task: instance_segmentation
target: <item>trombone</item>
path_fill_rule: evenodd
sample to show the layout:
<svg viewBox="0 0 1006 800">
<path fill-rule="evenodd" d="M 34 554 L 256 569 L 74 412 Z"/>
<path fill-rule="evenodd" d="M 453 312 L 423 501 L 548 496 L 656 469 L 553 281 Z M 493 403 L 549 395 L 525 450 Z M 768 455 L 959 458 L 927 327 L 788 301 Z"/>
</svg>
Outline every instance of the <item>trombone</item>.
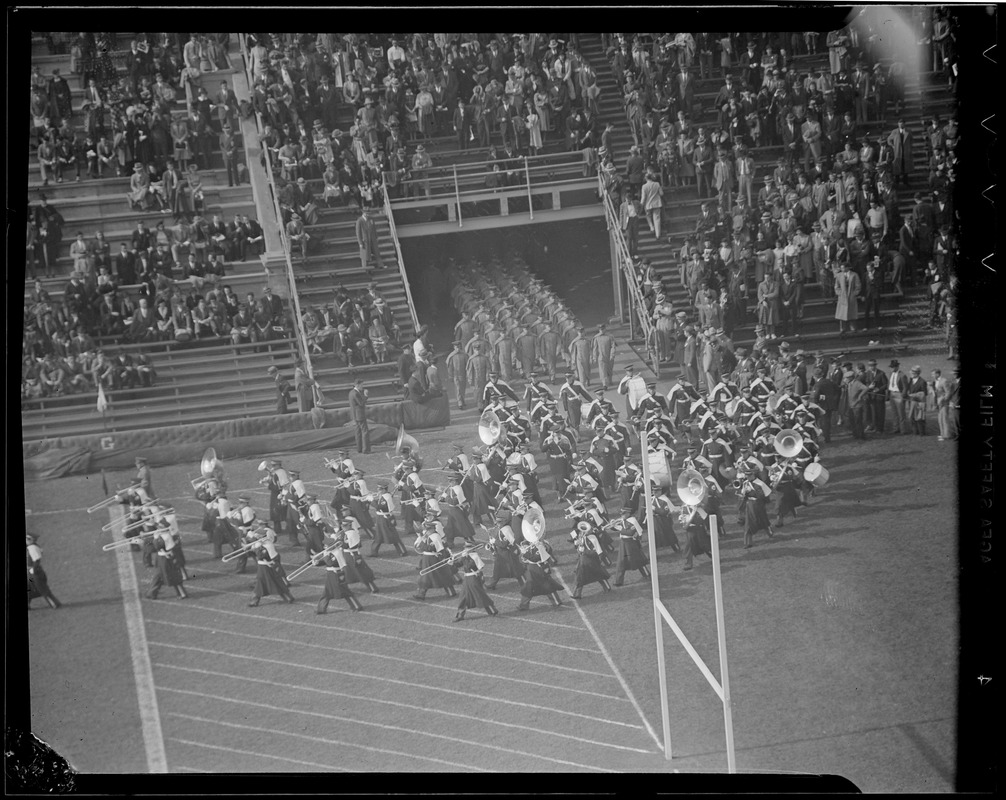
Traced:
<svg viewBox="0 0 1006 800">
<path fill-rule="evenodd" d="M 326 547 L 322 550 L 312 555 L 309 560 L 287 575 L 287 580 L 291 581 L 298 577 L 305 572 L 312 566 L 318 566 L 326 555 L 332 554 L 343 549 L 344 544 L 342 539 Z"/>
<path fill-rule="evenodd" d="M 256 539 L 231 552 L 222 557 L 222 562 L 227 563 L 248 554 L 258 543 L 259 539 Z"/>
<path fill-rule="evenodd" d="M 155 535 L 158 531 L 149 531 L 135 536 L 114 541 L 103 546 L 102 551 L 106 552 L 138 542 L 141 539 Z"/>
<path fill-rule="evenodd" d="M 138 511 L 147 510 L 156 515 L 160 514 L 175 513 L 174 508 L 154 511 L 155 506 L 159 507 L 156 500 L 150 500 L 133 508 L 132 511 Z M 102 526 L 102 531 L 110 531 L 118 522 L 113 520 L 107 523 Z M 126 525 L 127 530 L 131 525 Z M 135 522 L 130 524 L 135 526 Z"/>
<path fill-rule="evenodd" d="M 445 559 L 420 571 L 420 576 L 425 575 L 443 566 L 448 565 L 462 558 L 466 555 L 482 547 L 486 546 L 486 542 L 480 542 L 474 545 L 469 546 Z"/>
<path fill-rule="evenodd" d="M 169 515 L 174 514 L 174 509 L 166 509 L 162 511 L 153 512 L 150 517 L 139 519 L 127 525 L 122 529 L 124 533 L 135 529 L 151 522 L 157 522 Z"/>
<path fill-rule="evenodd" d="M 117 489 L 116 492 L 102 501 L 86 509 L 87 513 L 93 513 L 100 509 L 111 505 L 122 500 L 123 499 L 119 496 L 120 490 Z"/>
</svg>

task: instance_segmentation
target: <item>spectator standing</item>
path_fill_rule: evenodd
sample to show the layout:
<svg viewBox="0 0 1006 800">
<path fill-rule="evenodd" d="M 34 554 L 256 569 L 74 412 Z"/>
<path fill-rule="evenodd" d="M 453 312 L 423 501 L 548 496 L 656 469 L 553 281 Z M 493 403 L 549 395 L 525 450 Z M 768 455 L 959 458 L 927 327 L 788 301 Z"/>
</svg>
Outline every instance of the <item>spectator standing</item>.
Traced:
<svg viewBox="0 0 1006 800">
<path fill-rule="evenodd" d="M 288 414 L 289 406 L 292 400 L 291 395 L 292 388 L 288 380 L 282 376 L 276 366 L 272 366 L 268 368 L 267 372 L 274 380 L 277 393 L 277 414 Z"/>
<path fill-rule="evenodd" d="M 848 375 L 847 398 L 847 415 L 850 429 L 854 438 L 862 440 L 866 439 L 864 428 L 864 416 L 867 388 L 864 381 L 865 377 L 862 371 L 852 372 L 851 369 Z"/>
<path fill-rule="evenodd" d="M 369 210 L 365 206 L 361 211 L 361 216 L 357 219 L 355 231 L 360 253 L 361 265 L 364 270 L 370 272 L 370 262 L 372 258 L 376 262 L 376 269 L 386 269 L 381 254 L 376 224 Z"/>
<path fill-rule="evenodd" d="M 653 233 L 658 241 L 661 239 L 661 230 L 663 199 L 663 188 L 657 180 L 656 174 L 651 171 L 647 171 L 646 180 L 641 189 L 641 202 L 646 215 L 647 223 L 651 233 Z M 630 250 L 630 254 L 634 254 L 634 248 Z"/>
</svg>

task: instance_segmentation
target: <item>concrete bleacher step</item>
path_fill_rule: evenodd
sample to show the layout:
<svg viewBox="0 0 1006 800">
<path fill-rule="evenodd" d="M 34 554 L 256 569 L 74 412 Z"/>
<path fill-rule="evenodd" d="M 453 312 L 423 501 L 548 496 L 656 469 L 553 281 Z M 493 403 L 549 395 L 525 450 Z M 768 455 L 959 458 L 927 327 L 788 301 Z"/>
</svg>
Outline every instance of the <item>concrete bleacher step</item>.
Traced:
<svg viewBox="0 0 1006 800">
<path fill-rule="evenodd" d="M 34 202 L 38 192 L 45 193 L 48 203 L 61 209 L 60 202 L 83 202 L 104 197 L 122 197 L 130 188 L 128 175 L 117 176 L 107 170 L 101 178 L 82 177 L 80 182 L 75 180 L 75 172 L 64 178 L 63 183 L 56 183 L 53 179 L 44 188 L 36 166 L 34 174 L 28 184 L 29 201 Z M 206 193 L 220 189 L 229 188 L 250 190 L 250 185 L 245 183 L 235 187 L 228 187 L 226 170 L 221 167 L 205 170 L 200 170 L 199 174 L 203 182 Z"/>
</svg>

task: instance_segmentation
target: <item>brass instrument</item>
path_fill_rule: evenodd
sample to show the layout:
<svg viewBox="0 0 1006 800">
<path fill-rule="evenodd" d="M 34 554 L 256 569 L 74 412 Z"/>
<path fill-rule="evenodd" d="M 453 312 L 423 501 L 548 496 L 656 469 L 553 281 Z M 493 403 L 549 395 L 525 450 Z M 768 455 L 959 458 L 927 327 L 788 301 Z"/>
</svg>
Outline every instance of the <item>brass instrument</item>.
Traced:
<svg viewBox="0 0 1006 800">
<path fill-rule="evenodd" d="M 155 500 L 150 500 L 142 504 L 131 508 L 131 512 L 139 511 L 143 511 L 144 509 L 152 511 L 154 506 L 158 505 Z M 117 521 L 110 521 L 102 526 L 102 531 L 106 532 L 112 529 L 117 523 Z"/>
<path fill-rule="evenodd" d="M 405 433 L 404 424 L 400 428 L 399 434 L 396 440 L 395 447 L 395 452 L 401 452 L 403 447 L 408 447 L 412 456 L 418 459 L 420 456 L 420 450 L 418 441 L 413 437 Z"/>
<path fill-rule="evenodd" d="M 133 522 L 123 527 L 123 533 L 132 530 L 150 522 L 156 522 L 166 518 L 167 516 L 175 513 L 174 508 L 161 508 L 156 511 L 151 511 L 150 516 Z"/>
<path fill-rule="evenodd" d="M 420 570 L 420 576 L 425 575 L 446 565 L 449 565 L 480 548 L 485 547 L 487 543 L 483 542 L 478 543 L 467 547 L 446 559 L 442 560 L 435 564 Z"/>
<path fill-rule="evenodd" d="M 204 453 L 200 465 L 200 473 L 202 477 L 198 479 L 190 481 L 193 489 L 198 489 L 212 478 L 218 469 L 222 472 L 223 468 L 223 462 L 217 458 L 214 448 L 210 447 Z"/>
<path fill-rule="evenodd" d="M 688 506 L 698 506 L 705 498 L 708 492 L 708 486 L 701 473 L 695 470 L 684 470 L 679 475 L 676 487 L 677 494 L 684 504 Z"/>
<path fill-rule="evenodd" d="M 802 449 L 804 440 L 802 436 L 799 432 L 792 429 L 785 429 L 776 434 L 773 444 L 777 453 L 785 459 L 791 459 L 798 455 Z"/>
<path fill-rule="evenodd" d="M 223 556 L 222 561 L 223 563 L 227 563 L 248 554 L 259 542 L 258 537 L 256 539 L 229 553 Z"/>
<path fill-rule="evenodd" d="M 312 566 L 318 566 L 322 561 L 325 556 L 343 548 L 344 544 L 342 537 L 339 537 L 338 541 L 326 547 L 321 551 L 312 555 L 308 561 L 287 575 L 287 580 L 291 581 L 298 577 L 305 572 Z"/>
<path fill-rule="evenodd" d="M 87 513 L 92 513 L 100 509 L 111 505 L 124 499 L 120 495 L 121 490 L 117 489 L 115 493 L 97 504 L 87 508 Z"/>
<path fill-rule="evenodd" d="M 500 438 L 506 434 L 506 427 L 497 414 L 490 410 L 486 410 L 481 416 L 478 425 L 478 433 L 482 442 L 487 445 L 494 445 Z"/>
<path fill-rule="evenodd" d="M 141 539 L 155 535 L 159 531 L 149 531 L 139 534 L 134 537 L 126 538 L 114 541 L 103 546 L 102 551 L 106 552 L 129 545 Z"/>
<path fill-rule="evenodd" d="M 540 509 L 532 507 L 522 519 L 521 531 L 527 544 L 527 549 L 523 550 L 522 555 L 532 546 L 538 550 L 542 566 L 552 557 L 544 545 L 544 539 L 546 528 L 544 514 Z"/>
</svg>

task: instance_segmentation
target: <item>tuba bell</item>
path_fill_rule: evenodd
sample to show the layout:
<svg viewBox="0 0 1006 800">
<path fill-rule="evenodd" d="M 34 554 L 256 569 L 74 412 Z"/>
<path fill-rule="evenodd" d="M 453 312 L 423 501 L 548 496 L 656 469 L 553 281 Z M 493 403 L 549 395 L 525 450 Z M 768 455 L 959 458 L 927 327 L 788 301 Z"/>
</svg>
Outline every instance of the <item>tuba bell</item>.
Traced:
<svg viewBox="0 0 1006 800">
<path fill-rule="evenodd" d="M 207 482 L 214 474 L 219 469 L 222 473 L 223 463 L 216 456 L 215 449 L 211 447 L 204 452 L 200 465 L 200 473 L 202 478 L 190 481 L 193 489 L 197 489 Z"/>
<path fill-rule="evenodd" d="M 684 470 L 679 475 L 676 487 L 677 494 L 684 504 L 691 506 L 697 505 L 704 500 L 708 492 L 708 487 L 701 473 L 695 470 Z"/>
<path fill-rule="evenodd" d="M 803 438 L 800 433 L 792 429 L 786 429 L 779 432 L 775 437 L 773 444 L 777 453 L 784 458 L 793 458 L 799 454 L 803 447 Z"/>
<path fill-rule="evenodd" d="M 537 508 L 530 508 L 523 518 L 522 521 L 521 531 L 525 539 L 535 545 L 544 538 L 546 524 L 543 512 Z"/>
<path fill-rule="evenodd" d="M 481 416 L 478 425 L 478 430 L 479 436 L 482 442 L 487 445 L 492 445 L 496 443 L 505 432 L 505 427 L 496 413 L 490 410 L 486 410 Z"/>
<path fill-rule="evenodd" d="M 396 440 L 395 451 L 401 454 L 402 448 L 408 448 L 412 456 L 418 458 L 420 454 L 419 445 L 418 441 L 413 437 L 405 433 L 404 424 L 400 428 L 399 434 Z"/>
</svg>

